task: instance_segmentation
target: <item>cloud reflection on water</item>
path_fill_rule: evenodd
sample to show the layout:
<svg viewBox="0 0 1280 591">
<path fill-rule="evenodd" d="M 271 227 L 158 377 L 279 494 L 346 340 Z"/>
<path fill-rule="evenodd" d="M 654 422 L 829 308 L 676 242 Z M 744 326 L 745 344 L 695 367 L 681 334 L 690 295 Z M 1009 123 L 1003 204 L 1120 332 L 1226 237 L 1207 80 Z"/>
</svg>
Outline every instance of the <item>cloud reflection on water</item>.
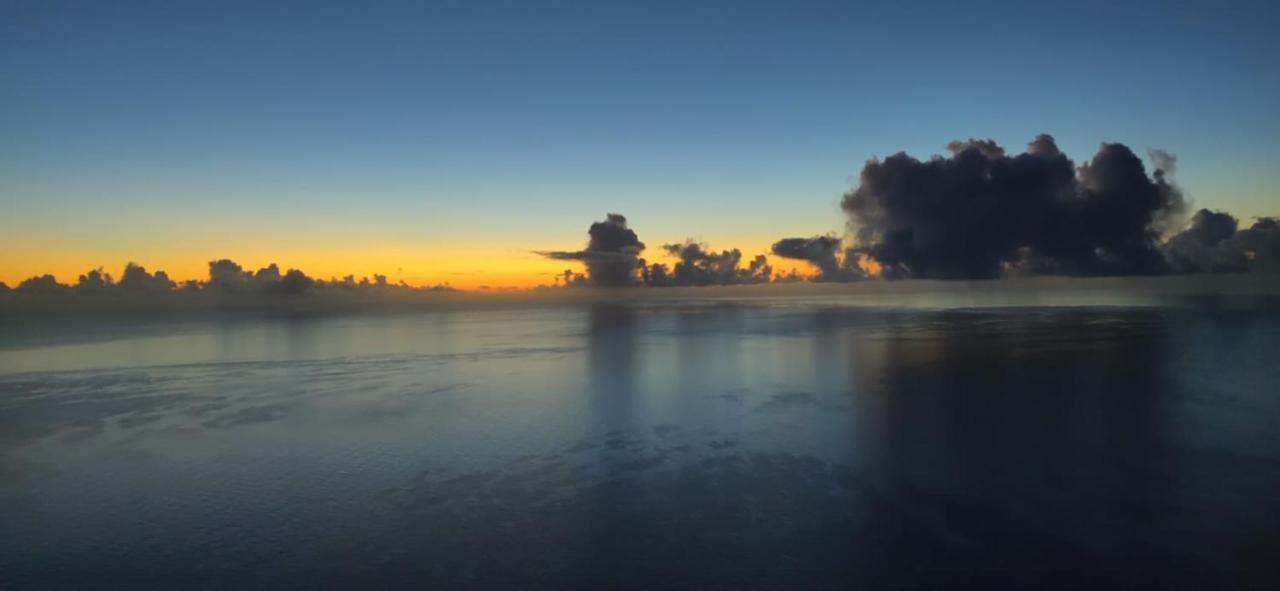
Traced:
<svg viewBox="0 0 1280 591">
<path fill-rule="evenodd" d="M 154 337 L 184 355 L 136 343 L 137 367 L 0 375 L 1 499 L 13 510 L 0 551 L 17 582 L 51 586 L 106 572 L 123 587 L 181 586 L 199 580 L 252 588 L 318 575 L 339 585 L 374 586 L 409 580 L 441 586 L 727 586 L 737 588 L 961 583 L 1076 587 L 1141 579 L 1157 586 L 1192 587 L 1212 581 L 1239 584 L 1275 576 L 1264 557 L 1276 550 L 1280 448 L 1274 433 L 1280 402 L 1269 395 L 1280 321 L 1272 309 L 1033 308 L 948 311 L 694 302 L 319 320 L 211 325 Z M 58 553 L 32 553 L 58 539 Z"/>
</svg>

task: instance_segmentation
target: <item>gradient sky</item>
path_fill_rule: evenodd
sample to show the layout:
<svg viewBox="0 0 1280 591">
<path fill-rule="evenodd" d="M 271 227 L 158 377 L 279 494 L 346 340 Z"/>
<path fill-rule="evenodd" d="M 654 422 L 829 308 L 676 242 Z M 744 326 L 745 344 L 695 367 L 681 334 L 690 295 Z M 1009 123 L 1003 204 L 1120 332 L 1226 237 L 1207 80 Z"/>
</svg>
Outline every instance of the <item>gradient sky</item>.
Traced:
<svg viewBox="0 0 1280 591">
<path fill-rule="evenodd" d="M 1019 2 L 803 3 L 685 2 L 459 2 L 368 8 L 354 3 L 0 1 L 0 279 L 11 284 L 36 273 L 53 272 L 64 282 L 99 264 L 116 273 L 130 259 L 183 279 L 202 277 L 208 259 L 230 257 L 254 269 L 273 261 L 320 276 L 381 273 L 416 284 L 532 285 L 568 265 L 529 254 L 530 249 L 580 249 L 588 225 L 612 210 L 625 214 L 649 248 L 690 237 L 756 254 L 780 237 L 844 231 L 838 201 L 866 159 L 904 150 L 923 158 L 955 139 L 987 136 L 1017 151 L 1038 132 L 1050 132 L 1077 162 L 1088 159 L 1103 140 L 1168 150 L 1180 157 L 1177 177 L 1197 206 L 1227 210 L 1242 218 L 1280 213 L 1280 175 L 1274 144 L 1280 135 L 1280 10 L 1271 2 Z"/>
</svg>

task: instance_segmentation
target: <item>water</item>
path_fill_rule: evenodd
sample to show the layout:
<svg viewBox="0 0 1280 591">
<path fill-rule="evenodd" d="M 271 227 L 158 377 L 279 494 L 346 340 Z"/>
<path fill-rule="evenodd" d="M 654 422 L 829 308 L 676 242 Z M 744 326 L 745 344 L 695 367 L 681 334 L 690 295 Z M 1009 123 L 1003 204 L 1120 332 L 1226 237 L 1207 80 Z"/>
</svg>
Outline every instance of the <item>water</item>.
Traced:
<svg viewBox="0 0 1280 591">
<path fill-rule="evenodd" d="M 813 299 L 521 307 L 399 315 L 133 323 L 63 323 L 46 331 L 7 331 L 0 346 L 0 589 L 511 588 L 896 588 L 921 586 L 1226 588 L 1276 584 L 1280 536 L 1280 315 L 1268 306 L 1019 307 L 974 309 L 851 307 Z"/>
</svg>

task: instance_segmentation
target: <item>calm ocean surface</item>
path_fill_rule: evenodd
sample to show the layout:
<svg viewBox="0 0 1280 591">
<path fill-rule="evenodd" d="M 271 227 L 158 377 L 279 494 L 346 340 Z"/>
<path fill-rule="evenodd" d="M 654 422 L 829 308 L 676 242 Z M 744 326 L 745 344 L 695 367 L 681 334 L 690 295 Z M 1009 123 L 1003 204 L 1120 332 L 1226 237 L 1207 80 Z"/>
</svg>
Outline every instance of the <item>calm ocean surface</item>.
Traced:
<svg viewBox="0 0 1280 591">
<path fill-rule="evenodd" d="M 0 335 L 0 589 L 559 588 L 733 589 L 952 586 L 1054 588 L 1109 586 L 1206 589 L 1275 586 L 1280 574 L 1280 310 L 1261 305 L 942 308 L 853 307 L 822 300 L 690 301 L 531 307 L 393 315 L 114 324 L 104 321 Z"/>
</svg>

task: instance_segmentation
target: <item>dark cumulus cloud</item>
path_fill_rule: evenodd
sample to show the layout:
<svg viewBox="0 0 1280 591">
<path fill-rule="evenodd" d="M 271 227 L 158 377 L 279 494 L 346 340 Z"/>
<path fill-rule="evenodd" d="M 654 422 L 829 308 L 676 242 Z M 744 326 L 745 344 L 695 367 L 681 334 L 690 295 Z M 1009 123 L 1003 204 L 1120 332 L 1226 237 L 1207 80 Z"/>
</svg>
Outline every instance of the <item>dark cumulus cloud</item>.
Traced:
<svg viewBox="0 0 1280 591">
<path fill-rule="evenodd" d="M 880 267 L 882 276 L 948 279 L 995 278 L 1007 272 L 1064 274 L 1081 276 L 1151 274 L 1171 270 L 1158 244 L 1161 231 L 1185 208 L 1182 194 L 1169 180 L 1174 160 L 1168 153 L 1153 151 L 1154 172 L 1149 176 L 1141 159 L 1122 143 L 1104 143 L 1090 161 L 1078 166 L 1060 151 L 1051 135 L 1039 135 L 1019 154 L 1011 155 L 992 140 L 955 141 L 948 145 L 949 155 L 920 160 L 903 153 L 868 162 L 861 172 L 859 186 L 843 196 L 841 206 L 849 216 L 855 240 L 854 253 L 868 257 Z"/>
<path fill-rule="evenodd" d="M 585 249 L 577 251 L 534 251 L 543 256 L 557 260 L 582 261 L 586 268 L 586 274 L 579 274 L 567 269 L 557 279 L 557 283 L 567 286 L 592 285 L 607 287 L 621 287 L 639 285 L 654 287 L 726 285 L 769 283 L 773 278 L 773 270 L 766 255 L 758 255 L 747 261 L 739 248 L 715 251 L 706 244 L 690 239 L 682 243 L 663 245 L 662 252 L 678 260 L 671 266 L 663 263 L 650 263 L 640 256 L 645 247 L 622 214 L 609 213 L 604 221 L 592 223 L 588 232 L 589 240 Z"/>
<path fill-rule="evenodd" d="M 148 272 L 146 268 L 130 261 L 125 267 L 119 282 L 120 289 L 127 292 L 141 293 L 148 292 L 166 292 L 173 289 L 176 285 L 163 270 L 158 270 L 153 274 Z"/>
<path fill-rule="evenodd" d="M 353 275 L 325 280 L 313 278 L 298 269 L 289 269 L 282 274 L 279 266 L 273 263 L 256 271 L 249 271 L 230 259 L 218 259 L 208 263 L 208 280 L 190 280 L 177 284 L 162 269 L 151 273 L 144 267 L 133 262 L 127 263 L 118 281 L 101 267 L 80 274 L 74 284 L 62 284 L 51 274 L 32 277 L 22 282 L 12 291 L 0 286 L 0 293 L 14 292 L 21 295 L 58 295 L 93 296 L 106 295 L 118 300 L 129 298 L 120 296 L 145 296 L 140 299 L 204 293 L 253 298 L 257 296 L 296 295 L 313 292 L 361 291 L 371 293 L 453 291 L 448 285 L 415 288 L 403 283 L 390 283 L 385 275 L 377 274 L 357 280 Z"/>
<path fill-rule="evenodd" d="M 1259 218 L 1249 229 L 1238 231 L 1232 239 L 1232 243 L 1238 245 L 1251 261 L 1251 269 L 1255 270 L 1275 272 L 1280 270 L 1280 219 L 1273 217 Z"/>
<path fill-rule="evenodd" d="M 743 256 L 740 250 L 735 248 L 718 252 L 713 251 L 705 244 L 691 240 L 678 244 L 667 244 L 662 247 L 666 253 L 678 259 L 671 273 L 667 274 L 665 265 L 657 264 L 648 266 L 643 273 L 644 283 L 653 286 L 700 286 L 769 283 L 773 271 L 765 255 L 759 255 L 750 260 L 745 267 L 741 266 Z"/>
<path fill-rule="evenodd" d="M 575 260 L 583 262 L 587 269 L 586 280 L 595 285 L 609 287 L 623 287 L 635 284 L 636 269 L 641 265 L 639 255 L 646 247 L 638 238 L 635 232 L 628 227 L 626 218 L 621 214 L 609 213 L 604 221 L 592 223 L 588 232 L 589 240 L 586 249 L 577 251 L 537 251 L 537 254 L 556 260 Z"/>
<path fill-rule="evenodd" d="M 808 238 L 784 238 L 774 243 L 770 251 L 777 257 L 805 261 L 817 269 L 818 273 L 813 279 L 820 282 L 843 281 L 851 281 L 865 278 L 865 274 L 856 264 L 856 254 L 841 251 L 842 241 L 839 237 L 827 235 Z"/>
<path fill-rule="evenodd" d="M 226 292 L 289 293 L 302 293 L 315 285 L 316 281 L 298 269 L 289 269 L 283 275 L 275 262 L 254 272 L 243 269 L 240 265 L 228 259 L 221 259 L 209 262 L 209 287 Z M 354 277 L 347 277 L 343 281 L 354 286 Z M 385 285 L 385 277 L 378 282 Z M 335 285 L 344 285 L 335 280 Z"/>
<path fill-rule="evenodd" d="M 1240 229 L 1238 220 L 1229 214 L 1202 209 L 1194 214 L 1185 229 L 1171 238 L 1164 246 L 1164 251 L 1169 264 L 1174 271 L 1184 273 L 1213 273 L 1280 270 L 1280 225 L 1276 218 L 1260 218 L 1248 228 Z"/>
</svg>

